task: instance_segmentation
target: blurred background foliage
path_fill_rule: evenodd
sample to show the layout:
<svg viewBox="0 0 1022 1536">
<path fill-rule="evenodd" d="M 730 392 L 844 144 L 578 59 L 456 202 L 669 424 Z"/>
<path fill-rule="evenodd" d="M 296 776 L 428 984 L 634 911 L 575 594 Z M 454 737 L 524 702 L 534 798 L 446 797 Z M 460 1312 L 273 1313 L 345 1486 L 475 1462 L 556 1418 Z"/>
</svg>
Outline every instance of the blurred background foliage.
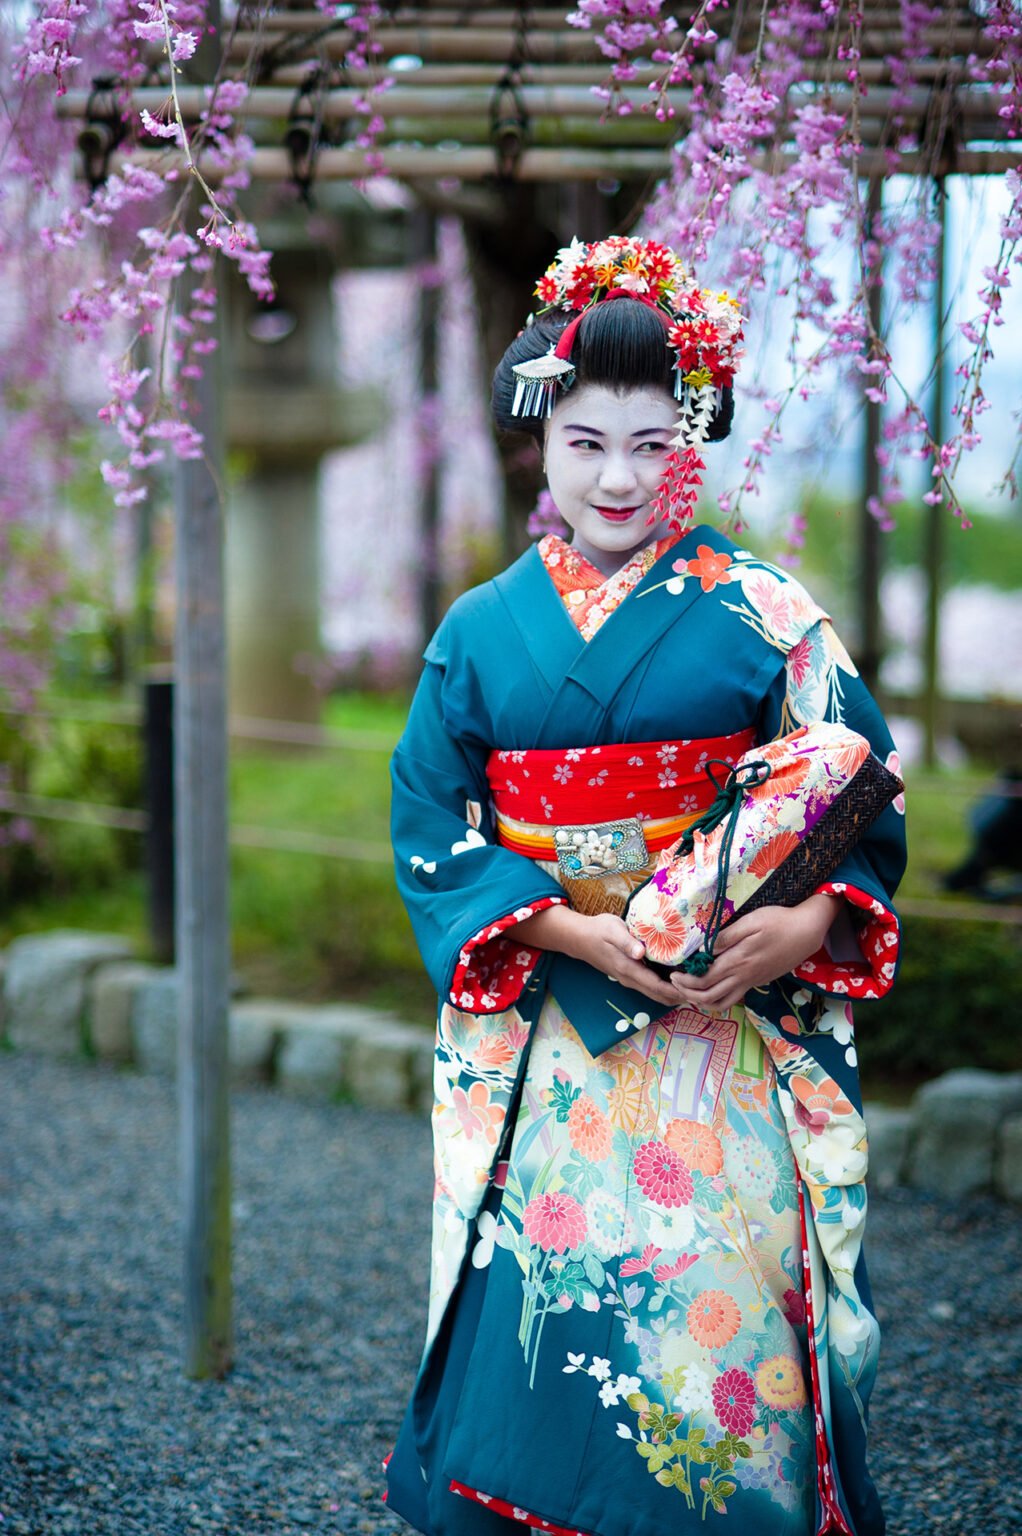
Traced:
<svg viewBox="0 0 1022 1536">
<path fill-rule="evenodd" d="M 255 993 L 312 1000 L 357 999 L 394 1010 L 431 1029 L 436 1005 L 388 865 L 235 846 L 231 861 L 233 961 L 244 986 Z M 953 1066 L 971 1065 L 1005 1069 L 1021 1064 L 1018 1021 L 1022 1014 L 1022 970 L 1015 926 L 963 918 L 912 915 L 906 921 L 901 977 L 889 999 L 858 1009 L 859 1050 L 867 1094 L 898 1100 L 918 1082 Z M 9 842 L 0 848 L 0 945 L 21 933 L 60 926 L 124 932 L 146 954 L 145 900 L 139 835 L 89 826 L 40 821 L 31 842 Z M 268 749 L 245 744 L 232 749 L 230 768 L 232 818 L 237 825 L 268 826 L 386 845 L 389 793 L 386 744 L 367 749 Z M 130 726 L 75 722 L 40 723 L 40 732 L 7 733 L 2 752 L 16 753 L 22 782 L 34 793 L 135 808 L 141 804 L 141 764 L 136 730 Z M 902 896 L 946 903 L 939 877 L 963 858 L 970 841 L 966 815 L 971 800 L 988 789 L 991 777 L 978 764 L 967 770 L 908 774 L 909 867 Z M 323 724 L 396 742 L 407 710 L 407 695 L 345 692 L 324 701 Z M 125 700 L 124 692 L 109 686 L 84 690 L 78 681 L 78 701 L 97 710 Z"/>
</svg>

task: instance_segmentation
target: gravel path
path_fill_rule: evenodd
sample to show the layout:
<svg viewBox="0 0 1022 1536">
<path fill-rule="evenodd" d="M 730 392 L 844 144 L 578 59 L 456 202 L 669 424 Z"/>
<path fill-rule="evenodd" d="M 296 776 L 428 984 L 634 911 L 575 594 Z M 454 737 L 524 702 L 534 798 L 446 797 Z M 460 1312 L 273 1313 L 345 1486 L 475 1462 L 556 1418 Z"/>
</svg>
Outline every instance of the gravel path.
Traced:
<svg viewBox="0 0 1022 1536">
<path fill-rule="evenodd" d="M 296 1103 L 268 1090 L 234 1094 L 236 1368 L 224 1383 L 190 1383 L 181 1374 L 174 1092 L 171 1083 L 99 1066 L 58 1065 L 30 1056 L 0 1056 L 0 1536 L 61 1536 L 295 1536 L 307 1532 L 389 1536 L 409 1530 L 381 1504 L 379 1463 L 392 1443 L 422 1344 L 431 1175 L 427 1125 L 412 1117 Z M 1022 1536 L 1022 1401 L 1022 1240 L 1018 1213 L 992 1203 L 951 1209 L 900 1194 L 874 1200 L 870 1258 L 886 1334 L 882 1381 L 874 1403 L 874 1463 L 889 1514 L 891 1536 Z M 926 1281 L 922 1305 L 914 1294 L 918 1277 Z"/>
</svg>

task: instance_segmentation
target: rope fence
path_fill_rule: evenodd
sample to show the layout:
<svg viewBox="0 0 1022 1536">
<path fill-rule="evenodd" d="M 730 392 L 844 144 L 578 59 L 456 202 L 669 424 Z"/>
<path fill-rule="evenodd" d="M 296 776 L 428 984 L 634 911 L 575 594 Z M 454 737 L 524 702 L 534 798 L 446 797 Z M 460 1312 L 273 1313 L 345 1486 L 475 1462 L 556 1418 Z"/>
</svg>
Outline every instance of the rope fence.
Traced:
<svg viewBox="0 0 1022 1536">
<path fill-rule="evenodd" d="M 390 753 L 396 744 L 393 736 L 379 732 L 327 728 L 306 723 L 236 716 L 229 716 L 226 733 L 232 739 L 358 752 Z M 142 708 L 134 704 L 106 705 L 100 710 L 79 702 L 58 701 L 50 707 L 28 711 L 0 705 L 0 715 L 58 723 L 63 722 L 140 728 L 143 720 Z M 1022 798 L 1022 784 L 1007 784 L 983 774 L 970 777 L 960 776 L 950 783 L 937 778 L 913 781 L 910 790 L 911 795 L 939 795 L 973 799 L 986 793 L 996 793 L 999 798 Z"/>
<path fill-rule="evenodd" d="M 238 824 L 229 827 L 230 846 L 309 855 L 388 866 L 393 862 L 390 845 L 348 840 L 292 829 L 282 829 Z M 144 812 L 100 804 L 21 794 L 0 789 L 0 809 L 30 819 L 70 822 L 146 834 L 150 820 Z M 976 921 L 1015 926 L 1022 925 L 1022 906 L 903 898 L 897 904 L 901 915 L 948 921 Z"/>
</svg>

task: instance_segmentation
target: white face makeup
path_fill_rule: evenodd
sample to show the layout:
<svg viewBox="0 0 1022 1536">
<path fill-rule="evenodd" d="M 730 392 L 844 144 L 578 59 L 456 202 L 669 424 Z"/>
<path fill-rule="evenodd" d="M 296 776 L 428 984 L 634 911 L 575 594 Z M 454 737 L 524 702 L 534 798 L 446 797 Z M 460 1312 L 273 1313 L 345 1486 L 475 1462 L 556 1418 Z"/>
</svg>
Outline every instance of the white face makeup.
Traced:
<svg viewBox="0 0 1022 1536">
<path fill-rule="evenodd" d="M 618 570 L 639 549 L 668 532 L 665 523 L 646 526 L 661 478 L 676 422 L 676 404 L 668 393 L 653 388 L 617 391 L 599 384 L 570 389 L 556 404 L 548 424 L 546 438 L 546 470 L 550 495 L 573 534 L 572 545 L 607 576 Z"/>
</svg>

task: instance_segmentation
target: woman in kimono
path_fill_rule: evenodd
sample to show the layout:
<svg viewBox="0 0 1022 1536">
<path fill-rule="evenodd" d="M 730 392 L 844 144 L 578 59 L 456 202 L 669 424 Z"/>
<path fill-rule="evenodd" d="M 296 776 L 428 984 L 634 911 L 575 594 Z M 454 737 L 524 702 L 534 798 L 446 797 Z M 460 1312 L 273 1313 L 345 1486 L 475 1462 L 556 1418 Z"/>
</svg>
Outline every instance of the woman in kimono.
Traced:
<svg viewBox="0 0 1022 1536">
<path fill-rule="evenodd" d="M 419 1375 L 387 1470 L 389 1507 L 427 1536 L 505 1536 L 516 1527 L 582 1536 L 688 1536 L 731 1514 L 740 1536 L 880 1536 L 884 1520 L 865 1463 L 865 1428 L 879 1339 L 862 1258 L 866 1159 L 850 1002 L 886 993 L 896 971 L 900 929 L 890 902 L 904 863 L 902 806 L 891 805 L 831 878 L 797 908 L 766 907 L 723 928 L 707 974 L 659 976 L 643 962 L 659 936 L 635 937 L 621 918 L 629 892 L 715 797 L 704 768 L 815 720 L 843 721 L 890 761 L 894 744 L 824 612 L 797 581 L 693 516 L 702 443 L 727 435 L 742 322 L 731 300 L 696 288 L 666 246 L 617 238 L 564 249 L 536 288 L 545 309 L 513 342 L 493 381 L 498 426 L 531 430 L 544 446 L 549 490 L 572 537 L 546 536 L 498 577 L 456 600 L 426 650 L 424 671 L 392 766 L 397 878 L 439 998 L 433 1124 L 436 1175 L 429 1324 Z"/>
</svg>

